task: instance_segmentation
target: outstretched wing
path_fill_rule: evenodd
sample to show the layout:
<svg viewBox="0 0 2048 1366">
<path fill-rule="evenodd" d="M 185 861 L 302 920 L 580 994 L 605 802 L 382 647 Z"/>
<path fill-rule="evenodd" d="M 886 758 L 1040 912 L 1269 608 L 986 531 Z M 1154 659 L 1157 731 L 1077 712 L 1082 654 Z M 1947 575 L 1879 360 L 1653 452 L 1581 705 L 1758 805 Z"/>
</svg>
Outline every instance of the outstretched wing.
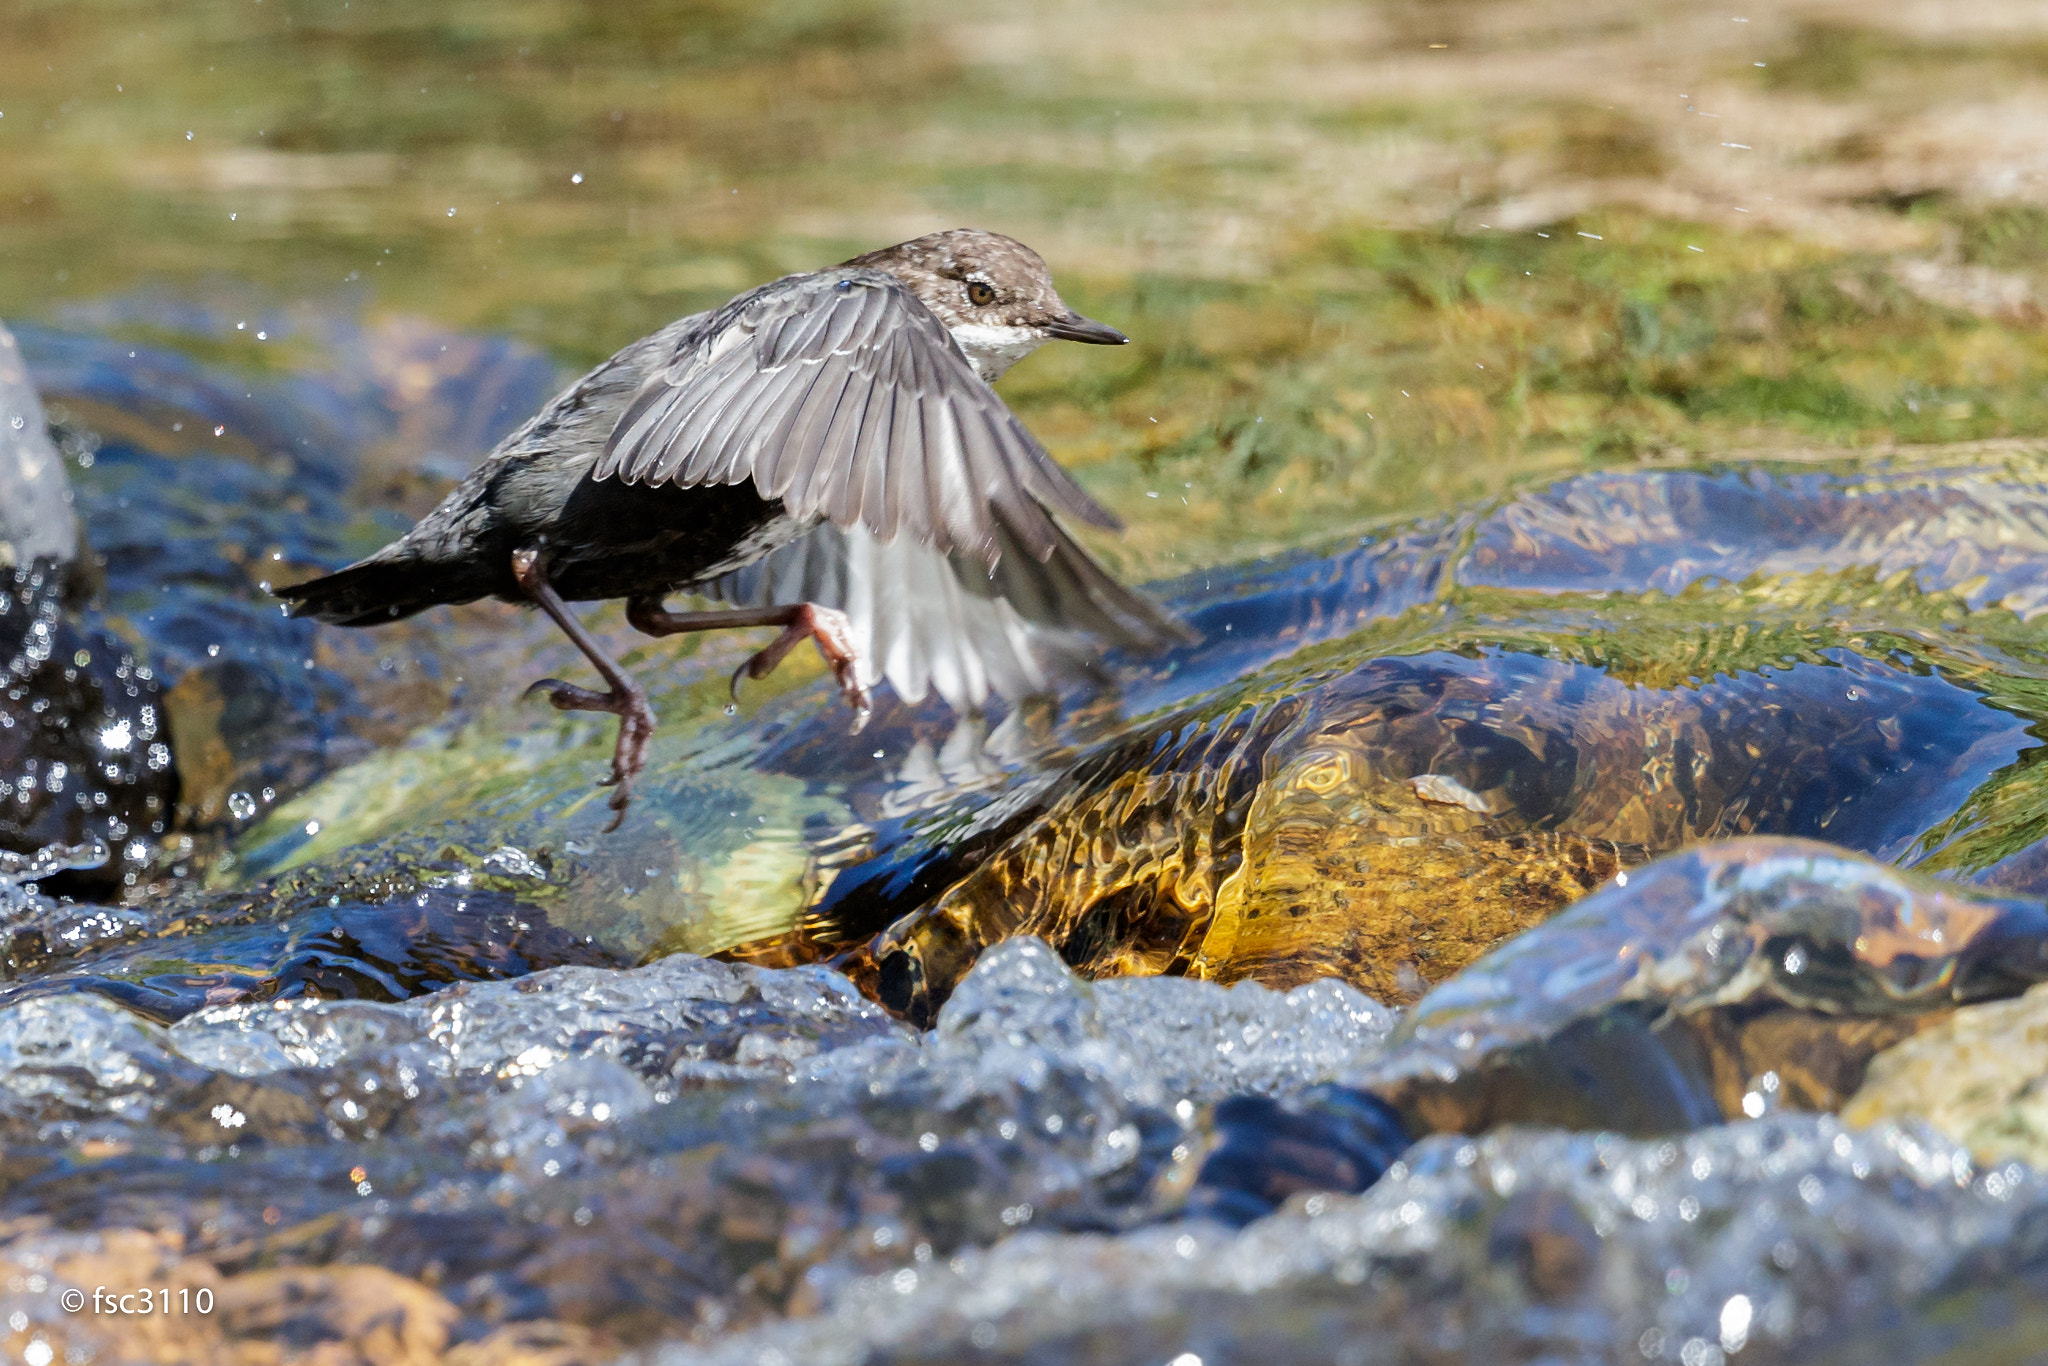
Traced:
<svg viewBox="0 0 2048 1366">
<path fill-rule="evenodd" d="M 934 690 L 958 711 L 979 707 L 992 692 L 1013 700 L 1053 690 L 1060 678 L 1078 670 L 1102 643 L 1147 651 L 1187 638 L 1187 632 L 1149 600 L 1118 583 L 1057 527 L 1055 548 L 1045 558 L 1005 552 L 990 575 L 980 562 L 901 538 L 884 542 L 860 526 L 845 530 L 828 522 L 753 564 L 700 587 L 697 591 L 741 607 L 811 602 L 847 613 L 858 650 L 863 685 L 886 677 L 900 697 L 915 704 Z"/>
<path fill-rule="evenodd" d="M 1118 525 L 1047 454 L 972 367 L 939 320 L 896 277 L 873 269 L 848 267 L 775 281 L 733 301 L 680 343 L 671 361 L 651 372 L 618 422 L 592 475 L 637 483 L 687 486 L 754 482 L 762 496 L 782 500 L 792 516 L 862 529 L 885 543 L 903 539 L 994 565 L 1009 546 L 1045 561 L 1062 542 L 1049 510 L 1108 527 Z"/>
</svg>

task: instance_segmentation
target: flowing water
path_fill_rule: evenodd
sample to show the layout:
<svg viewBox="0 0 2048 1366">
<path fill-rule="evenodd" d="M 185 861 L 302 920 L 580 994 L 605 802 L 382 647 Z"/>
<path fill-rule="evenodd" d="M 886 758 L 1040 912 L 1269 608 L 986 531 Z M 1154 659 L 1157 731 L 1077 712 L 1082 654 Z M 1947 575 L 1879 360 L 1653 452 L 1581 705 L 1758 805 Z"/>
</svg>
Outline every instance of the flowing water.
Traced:
<svg viewBox="0 0 2048 1366">
<path fill-rule="evenodd" d="M 515 701 L 518 685 L 565 654 L 530 618 L 489 605 L 367 636 L 281 620 L 261 583 L 342 559 L 391 522 L 339 526 L 318 501 L 417 416 L 356 357 L 393 343 L 334 326 L 322 370 L 235 392 L 228 373 L 77 330 L 23 329 L 106 581 L 84 610 L 22 577 L 13 596 L 29 619 L 123 643 L 122 659 L 175 739 L 175 834 L 113 840 L 97 807 L 65 871 L 10 891 L 9 984 L 0 995 L 13 1311 L 70 1359 L 144 1350 L 94 1316 L 51 1314 L 50 1288 L 134 1280 L 217 1297 L 166 1341 L 218 1360 L 278 1339 L 368 1344 L 374 1318 L 433 1356 L 573 1361 L 632 1347 L 664 1360 L 879 1360 L 1454 1359 L 1471 1352 L 1804 1354 L 1886 1304 L 1886 1330 L 1941 1350 L 1957 1303 L 1989 1303 L 2032 1351 L 2036 1180 L 1909 1129 L 1852 1133 L 1832 1118 L 1878 1053 L 1964 1005 L 2048 975 L 2036 817 L 2047 459 L 2020 446 L 1798 465 L 1751 462 L 1576 475 L 1464 512 L 1158 585 L 1201 640 L 1161 658 L 1111 660 L 1108 686 L 973 721 L 889 701 L 855 738 L 815 668 L 724 709 L 730 641 L 634 655 L 669 723 L 627 825 L 608 836 L 598 776 L 607 732 Z M 434 419 L 487 434 L 541 394 L 551 374 L 517 347 L 411 335 L 435 364 Z M 1994 888 L 2006 901 L 1903 885 L 1847 850 Z M 59 748 L 106 737 L 19 706 L 15 727 Z M 254 431 L 247 448 L 185 449 L 177 424 Z M 1369 1143 L 1340 1118 L 1361 1094 L 1386 1107 Z M 1729 861 L 1639 864 L 1717 838 Z"/>
</svg>

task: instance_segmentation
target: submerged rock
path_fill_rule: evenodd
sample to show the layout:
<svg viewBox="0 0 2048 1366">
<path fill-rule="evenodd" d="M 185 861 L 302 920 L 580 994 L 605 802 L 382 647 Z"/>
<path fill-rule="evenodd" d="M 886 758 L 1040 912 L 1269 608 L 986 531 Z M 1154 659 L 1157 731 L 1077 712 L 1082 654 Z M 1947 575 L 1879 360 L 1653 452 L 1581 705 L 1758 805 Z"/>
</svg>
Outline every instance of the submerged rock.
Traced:
<svg viewBox="0 0 2048 1366">
<path fill-rule="evenodd" d="M 2039 901 L 1993 898 L 1906 875 L 1880 863 L 1806 840 L 1753 839 L 1700 846 L 1628 873 L 1548 923 L 1500 947 L 1424 997 L 1405 1018 L 1385 1054 L 1349 1081 L 1395 1102 L 1414 1131 L 1482 1132 L 1506 1123 L 1547 1123 L 1645 1134 L 1685 1130 L 1783 1105 L 1832 1112 L 1856 1092 L 1871 1057 L 1969 1002 L 2013 995 L 2048 977 L 2048 910 Z"/>
</svg>

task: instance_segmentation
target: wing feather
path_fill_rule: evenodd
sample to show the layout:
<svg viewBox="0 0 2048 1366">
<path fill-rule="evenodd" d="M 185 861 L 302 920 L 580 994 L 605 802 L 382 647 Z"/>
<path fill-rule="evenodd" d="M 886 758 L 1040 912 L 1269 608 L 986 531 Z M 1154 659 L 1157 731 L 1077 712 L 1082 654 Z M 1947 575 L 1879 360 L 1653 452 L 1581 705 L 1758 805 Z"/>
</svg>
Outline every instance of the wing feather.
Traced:
<svg viewBox="0 0 2048 1366">
<path fill-rule="evenodd" d="M 762 606 L 814 602 L 847 613 L 867 684 L 885 677 L 905 701 L 916 702 L 935 691 L 957 710 L 978 707 L 993 693 L 1014 700 L 1046 691 L 1092 657 L 1091 638 L 1132 650 L 1152 650 L 1188 638 L 1184 629 L 1145 596 L 1121 586 L 1063 531 L 1044 562 L 1012 545 L 991 574 L 977 557 L 944 553 L 905 537 L 886 542 L 857 527 L 844 529 L 827 522 L 751 566 L 704 585 L 705 594 L 738 605 Z"/>
<path fill-rule="evenodd" d="M 838 414 L 854 387 L 857 376 L 854 368 L 837 353 L 818 365 L 819 373 L 779 446 L 756 460 L 756 482 L 764 496 L 783 499 L 793 515 L 805 520 L 813 514 L 810 505 L 815 491 L 811 476 L 826 447 L 825 443 Z"/>
<path fill-rule="evenodd" d="M 822 360 L 816 364 L 787 366 L 781 383 L 787 386 L 786 395 L 768 414 L 773 419 L 764 432 L 757 432 L 742 449 L 749 472 L 763 497 L 781 498 L 786 490 L 786 484 L 778 488 L 800 425 L 804 424 L 821 389 L 828 393 L 835 374 Z M 849 375 L 843 368 L 837 376 L 843 383 Z M 738 477 L 742 472 L 736 468 L 732 473 Z M 736 476 L 731 482 L 741 482 Z"/>
<path fill-rule="evenodd" d="M 943 552 L 973 555 L 992 566 L 1007 544 L 1039 558 L 1054 553 L 1056 533 L 1047 510 L 1101 525 L 1117 524 L 1050 457 L 974 370 L 939 321 L 896 277 L 865 267 L 846 267 L 778 280 L 740 297 L 679 336 L 669 355 L 658 357 L 612 433 L 593 476 L 686 486 L 753 481 L 764 497 L 780 499 L 798 517 L 822 516 L 887 540 L 906 534 Z"/>
<path fill-rule="evenodd" d="M 896 392 L 893 388 L 876 388 L 866 395 L 859 424 L 850 437 L 843 478 L 822 503 L 820 510 L 827 519 L 839 525 L 855 518 L 870 479 L 876 471 L 886 469 L 888 432 L 892 426 Z"/>
</svg>

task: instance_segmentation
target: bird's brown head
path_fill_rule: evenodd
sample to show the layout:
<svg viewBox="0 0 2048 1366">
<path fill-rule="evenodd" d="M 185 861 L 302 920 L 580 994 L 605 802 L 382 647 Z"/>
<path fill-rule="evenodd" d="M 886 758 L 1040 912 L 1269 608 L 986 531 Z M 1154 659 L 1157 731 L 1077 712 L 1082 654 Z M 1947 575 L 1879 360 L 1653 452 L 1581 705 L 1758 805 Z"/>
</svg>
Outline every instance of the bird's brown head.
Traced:
<svg viewBox="0 0 2048 1366">
<path fill-rule="evenodd" d="M 951 333 L 985 380 L 993 381 L 1011 365 L 1047 341 L 1058 339 L 1113 345 L 1125 344 L 1129 339 L 1116 330 L 1075 313 L 1058 295 L 1046 264 L 1038 254 L 1013 238 L 978 229 L 956 229 L 928 235 L 856 257 L 843 264 L 886 271 L 903 281 Z"/>
</svg>

